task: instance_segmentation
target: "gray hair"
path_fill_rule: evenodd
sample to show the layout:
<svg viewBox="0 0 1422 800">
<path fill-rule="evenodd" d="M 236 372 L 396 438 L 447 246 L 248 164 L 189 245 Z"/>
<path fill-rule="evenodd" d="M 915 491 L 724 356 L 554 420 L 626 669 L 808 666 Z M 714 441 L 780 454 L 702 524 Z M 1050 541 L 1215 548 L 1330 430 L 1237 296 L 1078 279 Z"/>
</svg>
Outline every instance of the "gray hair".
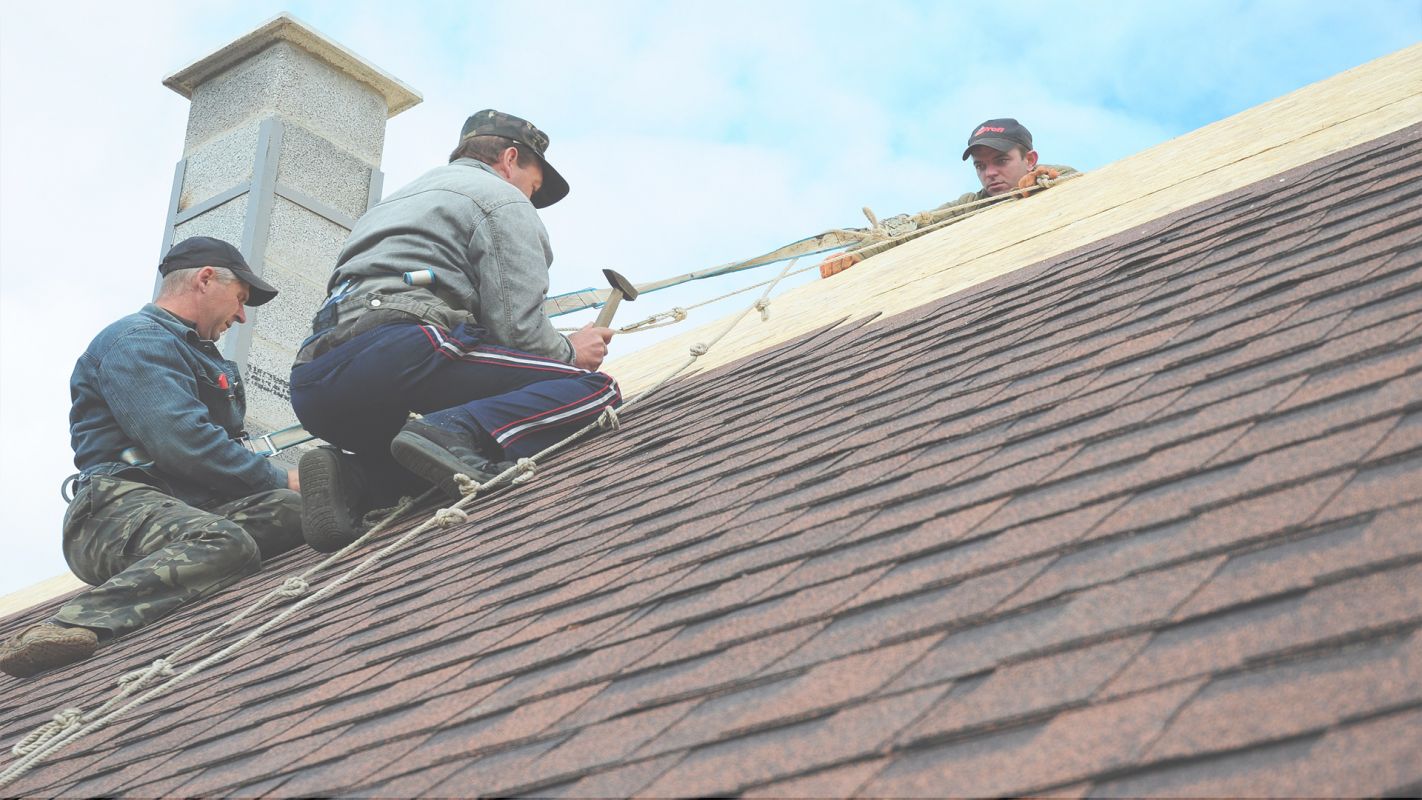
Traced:
<svg viewBox="0 0 1422 800">
<path fill-rule="evenodd" d="M 192 284 L 197 272 L 202 267 L 176 270 L 164 276 L 159 289 L 158 298 L 170 297 L 186 293 Z M 222 267 L 212 267 L 215 279 L 226 286 L 240 280 L 230 269 Z"/>
</svg>

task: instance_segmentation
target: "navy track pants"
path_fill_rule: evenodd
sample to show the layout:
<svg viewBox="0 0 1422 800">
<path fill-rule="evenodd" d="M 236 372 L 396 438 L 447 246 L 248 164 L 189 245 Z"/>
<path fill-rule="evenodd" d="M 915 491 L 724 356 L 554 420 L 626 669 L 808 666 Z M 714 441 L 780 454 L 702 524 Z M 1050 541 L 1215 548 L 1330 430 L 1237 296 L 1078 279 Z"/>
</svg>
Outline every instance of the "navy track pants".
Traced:
<svg viewBox="0 0 1422 800">
<path fill-rule="evenodd" d="M 336 347 L 308 363 L 293 368 L 291 379 L 292 406 L 304 427 L 314 435 L 362 457 L 371 465 L 394 465 L 387 448 L 413 410 L 441 427 L 462 429 L 487 450 L 494 444 L 510 460 L 532 455 L 596 418 L 604 409 L 621 404 L 620 390 L 608 374 L 593 372 L 544 357 L 483 343 L 484 329 L 463 324 L 451 332 L 434 325 L 396 323 L 378 327 Z"/>
</svg>

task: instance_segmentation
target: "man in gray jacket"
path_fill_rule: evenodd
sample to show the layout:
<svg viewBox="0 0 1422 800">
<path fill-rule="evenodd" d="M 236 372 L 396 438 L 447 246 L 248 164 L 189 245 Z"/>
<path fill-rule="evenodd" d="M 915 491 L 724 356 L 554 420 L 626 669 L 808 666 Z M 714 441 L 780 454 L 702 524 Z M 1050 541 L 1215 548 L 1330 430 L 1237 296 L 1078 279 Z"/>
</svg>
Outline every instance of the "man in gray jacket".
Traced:
<svg viewBox="0 0 1422 800">
<path fill-rule="evenodd" d="M 535 210 L 555 203 L 570 191 L 567 183 L 545 158 L 549 138 L 528 121 L 486 109 L 468 118 L 449 164 L 430 171 L 368 211 L 351 231 L 328 285 L 328 297 L 313 321 L 313 332 L 299 352 L 291 374 L 292 405 L 306 429 L 334 445 L 305 453 L 299 466 L 304 493 L 303 531 L 309 544 L 322 552 L 337 549 L 357 537 L 365 513 L 429 482 L 458 497 L 453 475 L 461 472 L 481 481 L 501 470 L 502 462 L 532 455 L 622 401 L 615 381 L 597 370 L 605 356 L 612 329 L 588 327 L 566 337 L 557 332 L 543 310 L 552 255 L 547 233 Z"/>
</svg>

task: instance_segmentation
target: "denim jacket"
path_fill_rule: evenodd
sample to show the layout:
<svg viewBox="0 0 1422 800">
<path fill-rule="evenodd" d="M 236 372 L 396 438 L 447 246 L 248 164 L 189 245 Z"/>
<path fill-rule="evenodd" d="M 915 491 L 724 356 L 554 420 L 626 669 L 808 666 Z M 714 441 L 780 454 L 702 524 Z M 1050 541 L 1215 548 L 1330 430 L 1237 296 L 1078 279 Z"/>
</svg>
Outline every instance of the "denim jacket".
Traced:
<svg viewBox="0 0 1422 800">
<path fill-rule="evenodd" d="M 192 506 L 208 505 L 286 486 L 286 472 L 234 440 L 242 435 L 246 407 L 245 392 L 236 364 L 222 358 L 214 343 L 200 339 L 194 327 L 152 303 L 111 324 L 98 334 L 76 363 L 71 378 L 70 430 L 76 465 L 84 475 L 131 473 L 134 468 L 123 461 L 120 454 L 129 447 L 141 447 L 154 462 L 138 478 L 151 482 Z"/>
<path fill-rule="evenodd" d="M 346 335 L 356 319 L 374 309 L 402 312 L 425 322 L 453 328 L 452 322 L 474 322 L 487 331 L 488 342 L 571 363 L 575 354 L 567 338 L 557 332 L 542 307 L 548 290 L 552 253 L 547 233 L 530 201 L 483 162 L 462 158 L 428 172 L 378 204 L 359 219 L 345 243 L 328 286 L 329 299 L 312 327 L 318 335 L 334 328 Z M 434 281 L 426 286 L 406 284 L 404 273 L 427 269 L 433 271 Z M 310 359 L 314 351 L 303 348 L 297 363 Z"/>
</svg>

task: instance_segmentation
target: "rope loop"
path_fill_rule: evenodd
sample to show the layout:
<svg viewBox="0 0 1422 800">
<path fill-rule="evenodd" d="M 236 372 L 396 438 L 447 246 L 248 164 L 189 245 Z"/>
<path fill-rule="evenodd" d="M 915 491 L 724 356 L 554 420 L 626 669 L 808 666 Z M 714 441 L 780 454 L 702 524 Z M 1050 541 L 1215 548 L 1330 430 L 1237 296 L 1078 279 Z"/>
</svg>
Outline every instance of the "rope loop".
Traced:
<svg viewBox="0 0 1422 800">
<path fill-rule="evenodd" d="M 441 527 L 449 527 L 469 521 L 468 520 L 468 515 L 464 510 L 453 507 L 439 509 L 434 516 L 434 522 Z"/>
<path fill-rule="evenodd" d="M 770 301 L 767 297 L 762 297 L 755 302 L 754 306 L 756 310 L 760 312 L 762 321 L 768 322 L 770 318 L 769 311 Z"/>
<path fill-rule="evenodd" d="M 69 729 L 77 726 L 82 723 L 83 713 L 80 708 L 69 708 L 56 713 L 50 721 L 40 726 L 12 747 L 12 753 L 17 756 L 24 756 L 35 750 L 51 739 Z"/>
<path fill-rule="evenodd" d="M 521 484 L 532 480 L 536 473 L 538 464 L 531 458 L 519 458 L 516 463 L 519 474 L 511 480 L 513 484 Z"/>
<path fill-rule="evenodd" d="M 598 424 L 602 429 L 616 431 L 620 429 L 620 419 L 615 409 L 609 406 L 602 413 L 598 419 Z"/>
<path fill-rule="evenodd" d="M 697 358 L 706 354 L 709 350 L 709 346 L 704 343 L 696 343 L 690 346 L 689 351 L 691 358 Z"/>
<path fill-rule="evenodd" d="M 295 598 L 303 596 L 309 589 L 309 583 L 300 576 L 291 576 L 284 581 L 281 587 L 276 590 L 276 594 L 281 597 L 290 598 Z"/>
<path fill-rule="evenodd" d="M 476 494 L 479 489 L 479 483 L 466 474 L 460 473 L 456 473 L 453 477 L 459 492 L 463 496 L 468 496 Z"/>
</svg>

